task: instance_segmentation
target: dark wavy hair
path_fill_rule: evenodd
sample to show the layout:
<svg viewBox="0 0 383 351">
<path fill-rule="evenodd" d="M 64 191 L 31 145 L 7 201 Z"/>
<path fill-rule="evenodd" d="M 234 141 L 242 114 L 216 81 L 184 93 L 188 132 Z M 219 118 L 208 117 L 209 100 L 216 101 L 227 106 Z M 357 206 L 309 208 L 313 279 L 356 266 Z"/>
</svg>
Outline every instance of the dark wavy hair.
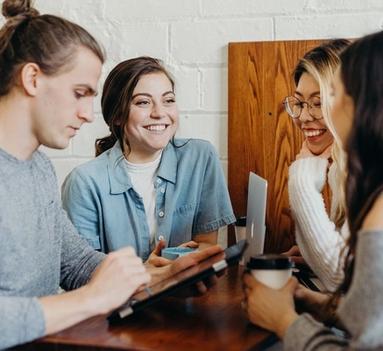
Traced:
<svg viewBox="0 0 383 351">
<path fill-rule="evenodd" d="M 354 260 L 359 231 L 365 218 L 379 194 L 383 191 L 383 75 L 383 31 L 363 37 L 352 44 L 341 54 L 341 77 L 347 94 L 352 98 L 354 105 L 354 113 L 352 129 L 346 143 L 347 162 L 348 174 L 346 182 L 346 193 L 347 215 L 350 231 L 350 236 L 348 242 L 348 252 L 345 264 L 345 279 L 329 304 L 335 306 L 341 295 L 349 290 L 352 281 L 354 266 Z"/>
<path fill-rule="evenodd" d="M 118 140 L 123 151 L 124 149 L 124 144 L 128 143 L 128 140 L 124 140 L 124 134 L 125 126 L 128 121 L 133 92 L 138 82 L 143 75 L 154 73 L 162 73 L 166 75 L 171 83 L 173 92 L 175 87 L 174 80 L 165 68 L 160 60 L 152 57 L 144 56 L 126 60 L 118 64 L 109 74 L 104 84 L 101 101 L 103 117 L 110 130 L 111 134 L 103 138 L 97 139 L 95 143 L 96 155 L 97 156 L 110 149 Z"/>
<path fill-rule="evenodd" d="M 348 155 L 348 174 L 346 190 L 350 230 L 352 235 L 351 242 L 356 240 L 356 235 L 361 226 L 366 215 L 382 189 L 383 183 L 383 64 L 383 31 L 359 39 L 347 50 L 341 56 L 341 76 L 347 94 L 352 98 L 355 108 L 353 127 L 347 142 L 346 151 Z"/>
</svg>

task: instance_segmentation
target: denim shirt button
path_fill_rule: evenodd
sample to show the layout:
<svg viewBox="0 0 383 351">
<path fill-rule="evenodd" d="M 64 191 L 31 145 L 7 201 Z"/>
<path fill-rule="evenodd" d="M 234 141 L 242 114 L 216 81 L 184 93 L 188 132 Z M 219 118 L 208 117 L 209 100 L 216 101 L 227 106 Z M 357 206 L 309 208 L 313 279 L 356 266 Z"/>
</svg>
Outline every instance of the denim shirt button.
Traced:
<svg viewBox="0 0 383 351">
<path fill-rule="evenodd" d="M 165 214 L 163 211 L 160 211 L 158 214 L 160 218 L 163 218 Z"/>
<path fill-rule="evenodd" d="M 158 237 L 158 241 L 166 240 L 165 239 L 163 235 L 159 235 Z"/>
<path fill-rule="evenodd" d="M 161 188 L 160 191 L 163 195 L 165 192 L 165 188 Z"/>
<path fill-rule="evenodd" d="M 160 179 L 158 179 L 156 180 L 157 184 L 161 184 L 162 182 L 162 180 Z"/>
</svg>

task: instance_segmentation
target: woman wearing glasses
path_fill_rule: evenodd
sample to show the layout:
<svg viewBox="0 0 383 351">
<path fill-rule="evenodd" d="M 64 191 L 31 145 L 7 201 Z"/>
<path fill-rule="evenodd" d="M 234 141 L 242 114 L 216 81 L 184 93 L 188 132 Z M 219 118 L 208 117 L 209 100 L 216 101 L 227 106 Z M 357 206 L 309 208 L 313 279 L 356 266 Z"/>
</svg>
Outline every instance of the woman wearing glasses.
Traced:
<svg viewBox="0 0 383 351">
<path fill-rule="evenodd" d="M 383 32 L 379 32 L 355 41 L 341 55 L 341 64 L 335 75 L 332 92 L 334 99 L 331 117 L 336 131 L 347 155 L 347 180 L 345 184 L 347 204 L 347 215 L 350 231 L 344 281 L 330 301 L 317 293 L 316 300 L 329 307 L 339 304 L 335 314 L 337 326 L 344 330 L 345 337 L 340 337 L 338 332 L 323 325 L 306 313 L 299 315 L 295 312 L 293 297 L 299 297 L 302 288 L 297 286 L 294 277 L 281 290 L 273 290 L 259 283 L 250 274 L 244 277 L 247 310 L 251 321 L 255 324 L 275 332 L 283 339 L 284 349 L 298 351 L 383 350 L 382 322 L 383 318 L 383 255 L 383 173 L 382 169 L 383 155 Z M 326 322 L 329 327 L 335 324 Z"/>
<path fill-rule="evenodd" d="M 296 87 L 294 95 L 286 98 L 284 102 L 286 110 L 295 123 L 304 133 L 305 139 L 300 152 L 289 169 L 289 190 L 290 206 L 296 223 L 296 239 L 299 249 L 295 246 L 286 253 L 292 255 L 301 254 L 304 259 L 321 281 L 327 290 L 334 291 L 343 278 L 342 267 L 342 249 L 348 235 L 347 224 L 345 223 L 344 196 L 340 186 L 344 175 L 344 158 L 338 143 L 333 137 L 331 120 L 329 119 L 330 101 L 330 85 L 335 71 L 339 63 L 339 54 L 350 43 L 346 40 L 339 39 L 326 42 L 306 53 L 304 57 L 298 62 L 293 74 Z M 327 181 L 332 194 L 330 211 L 327 210 L 322 192 Z"/>
</svg>

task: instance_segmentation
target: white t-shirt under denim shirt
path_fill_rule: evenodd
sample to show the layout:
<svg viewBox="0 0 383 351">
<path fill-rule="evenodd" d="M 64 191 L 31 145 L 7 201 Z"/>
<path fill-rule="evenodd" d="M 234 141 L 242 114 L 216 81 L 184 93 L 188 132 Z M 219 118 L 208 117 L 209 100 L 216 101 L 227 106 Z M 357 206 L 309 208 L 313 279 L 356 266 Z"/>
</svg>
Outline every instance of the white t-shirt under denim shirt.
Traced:
<svg viewBox="0 0 383 351">
<path fill-rule="evenodd" d="M 235 221 L 225 180 L 219 158 L 214 148 L 209 142 L 196 139 L 175 139 L 173 143 L 169 143 L 163 151 L 155 178 L 154 186 L 156 193 L 156 202 L 155 206 L 157 231 L 154 242 L 165 240 L 168 246 L 177 246 L 192 239 L 195 235 L 214 231 Z M 113 147 L 92 160 L 77 167 L 72 171 L 63 184 L 62 193 L 64 207 L 81 235 L 97 250 L 107 253 L 128 246 L 133 247 L 141 258 L 146 260 L 151 252 L 149 227 L 143 201 L 137 193 L 130 178 L 126 171 L 125 159 L 118 141 Z"/>
<path fill-rule="evenodd" d="M 157 229 L 157 224 L 155 208 L 156 200 L 156 190 L 154 184 L 158 167 L 160 163 L 162 152 L 154 161 L 139 164 L 130 162 L 125 159 L 126 170 L 131 180 L 134 189 L 142 199 L 144 206 L 150 234 L 150 239 L 151 247 L 154 248 L 154 239 Z"/>
</svg>

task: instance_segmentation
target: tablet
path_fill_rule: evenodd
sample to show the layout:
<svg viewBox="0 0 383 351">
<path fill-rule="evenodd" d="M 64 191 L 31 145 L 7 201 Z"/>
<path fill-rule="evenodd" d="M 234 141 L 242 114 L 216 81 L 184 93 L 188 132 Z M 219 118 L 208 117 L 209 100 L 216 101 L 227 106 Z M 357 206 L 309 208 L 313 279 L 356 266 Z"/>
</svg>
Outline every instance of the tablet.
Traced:
<svg viewBox="0 0 383 351">
<path fill-rule="evenodd" d="M 108 318 L 111 323 L 120 321 L 136 312 L 145 308 L 163 297 L 171 295 L 179 289 L 193 284 L 214 275 L 227 267 L 239 261 L 243 254 L 247 246 L 246 240 L 242 240 L 236 244 L 229 247 L 219 254 L 212 256 L 202 261 L 195 265 L 152 285 L 141 291 L 135 294 L 123 305 L 113 312 Z"/>
</svg>

